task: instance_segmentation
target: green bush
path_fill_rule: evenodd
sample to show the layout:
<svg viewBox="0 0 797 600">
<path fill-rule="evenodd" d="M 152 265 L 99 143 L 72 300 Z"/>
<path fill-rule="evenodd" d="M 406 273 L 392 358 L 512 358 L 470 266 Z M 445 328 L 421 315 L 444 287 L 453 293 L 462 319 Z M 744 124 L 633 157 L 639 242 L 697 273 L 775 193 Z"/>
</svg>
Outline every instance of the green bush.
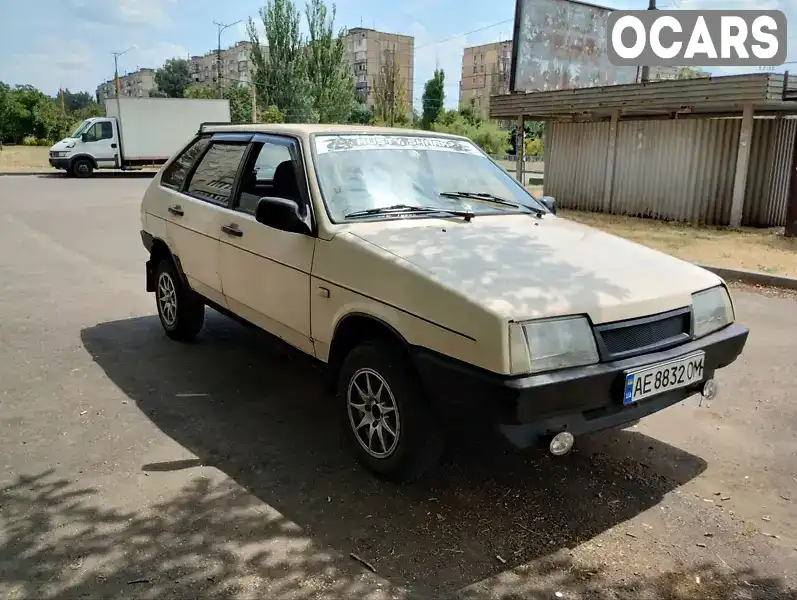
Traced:
<svg viewBox="0 0 797 600">
<path fill-rule="evenodd" d="M 498 128 L 497 124 L 487 121 L 481 121 L 475 124 L 471 123 L 464 117 L 455 111 L 446 111 L 438 121 L 432 124 L 432 130 L 437 132 L 463 136 L 469 138 L 488 154 L 497 155 L 505 151 L 507 137 L 507 133 Z"/>
<path fill-rule="evenodd" d="M 48 147 L 53 145 L 55 143 L 51 140 L 42 138 L 37 138 L 33 136 L 25 136 L 22 141 L 22 145 L 27 146 L 37 146 Z"/>
<path fill-rule="evenodd" d="M 525 151 L 527 156 L 543 156 L 544 152 L 543 140 L 540 138 L 534 138 L 536 139 L 527 140 L 525 144 Z"/>
</svg>

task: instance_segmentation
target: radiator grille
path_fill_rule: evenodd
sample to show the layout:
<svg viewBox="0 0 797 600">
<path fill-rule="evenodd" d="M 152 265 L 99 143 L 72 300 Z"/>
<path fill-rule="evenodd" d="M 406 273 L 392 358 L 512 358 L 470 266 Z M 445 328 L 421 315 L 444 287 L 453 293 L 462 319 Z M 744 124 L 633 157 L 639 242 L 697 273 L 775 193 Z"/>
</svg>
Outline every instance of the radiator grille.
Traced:
<svg viewBox="0 0 797 600">
<path fill-rule="evenodd" d="M 688 340 L 690 336 L 691 318 L 689 311 L 685 311 L 678 314 L 671 314 L 664 316 L 660 319 L 638 323 L 630 323 L 624 326 L 620 324 L 611 324 L 600 327 L 598 333 L 601 340 L 604 352 L 604 359 L 615 358 L 621 356 L 629 356 L 636 352 L 661 346 L 672 345 Z"/>
</svg>

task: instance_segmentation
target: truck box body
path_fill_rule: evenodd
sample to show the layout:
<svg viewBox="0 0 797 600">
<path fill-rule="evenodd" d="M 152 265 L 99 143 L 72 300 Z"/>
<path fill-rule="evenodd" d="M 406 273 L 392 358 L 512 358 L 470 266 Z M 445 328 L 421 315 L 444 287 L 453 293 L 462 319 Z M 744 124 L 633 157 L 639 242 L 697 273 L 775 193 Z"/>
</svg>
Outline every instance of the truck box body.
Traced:
<svg viewBox="0 0 797 600">
<path fill-rule="evenodd" d="M 106 116 L 116 118 L 121 130 L 121 140 L 122 160 L 127 161 L 146 161 L 161 162 L 174 154 L 196 133 L 200 124 L 204 122 L 230 122 L 229 100 L 223 99 L 214 100 L 202 99 L 150 98 L 118 98 L 106 99 L 105 106 Z M 122 111 L 119 119 L 119 107 Z"/>
</svg>

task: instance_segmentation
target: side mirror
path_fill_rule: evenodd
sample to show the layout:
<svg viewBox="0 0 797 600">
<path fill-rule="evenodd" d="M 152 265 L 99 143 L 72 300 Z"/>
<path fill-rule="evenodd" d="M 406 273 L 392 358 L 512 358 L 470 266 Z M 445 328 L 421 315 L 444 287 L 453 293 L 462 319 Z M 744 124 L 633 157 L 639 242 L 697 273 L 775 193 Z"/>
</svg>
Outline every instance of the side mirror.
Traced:
<svg viewBox="0 0 797 600">
<path fill-rule="evenodd" d="M 88 141 L 88 135 L 87 133 L 83 133 L 82 135 L 81 133 L 81 139 L 83 143 L 89 142 Z"/>
<path fill-rule="evenodd" d="M 299 207 L 295 201 L 278 197 L 264 197 L 259 200 L 256 210 L 255 218 L 260 223 L 278 230 L 294 233 L 300 233 L 304 234 L 309 233 L 309 228 L 305 221 L 300 214 Z"/>
<path fill-rule="evenodd" d="M 557 211 L 556 206 L 556 201 L 554 197 L 550 196 L 543 196 L 539 199 L 543 204 L 551 213 L 555 215 Z"/>
</svg>

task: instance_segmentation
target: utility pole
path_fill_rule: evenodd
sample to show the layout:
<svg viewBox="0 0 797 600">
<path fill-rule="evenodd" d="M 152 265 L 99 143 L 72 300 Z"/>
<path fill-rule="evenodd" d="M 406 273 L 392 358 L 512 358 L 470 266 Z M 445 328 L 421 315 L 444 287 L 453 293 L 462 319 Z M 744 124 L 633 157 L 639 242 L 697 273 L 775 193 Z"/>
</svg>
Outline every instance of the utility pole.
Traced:
<svg viewBox="0 0 797 600">
<path fill-rule="evenodd" d="M 224 30 L 234 25 L 241 23 L 244 20 L 238 20 L 236 22 L 225 24 L 214 21 L 214 23 L 217 27 L 217 74 L 218 96 L 220 99 L 223 97 L 222 80 L 221 46 L 221 35 Z"/>
<path fill-rule="evenodd" d="M 649 81 L 649 66 L 642 66 L 640 79 L 643 83 Z M 656 0 L 649 0 L 648 10 L 656 10 Z"/>
<path fill-rule="evenodd" d="M 112 52 L 114 57 L 115 89 L 115 93 L 117 109 L 117 117 L 116 122 L 118 130 L 118 135 L 120 142 L 120 149 L 121 145 L 123 132 L 122 131 L 122 121 L 120 97 L 120 83 L 118 69 L 118 58 L 131 50 L 135 49 L 136 45 L 131 47 L 121 52 Z"/>
<path fill-rule="evenodd" d="M 111 52 L 114 57 L 114 76 L 115 94 L 117 106 L 117 113 L 121 116 L 120 102 L 119 98 L 121 90 L 121 87 L 118 70 L 118 58 L 133 49 L 137 46 L 133 46 L 121 52 Z"/>
</svg>

